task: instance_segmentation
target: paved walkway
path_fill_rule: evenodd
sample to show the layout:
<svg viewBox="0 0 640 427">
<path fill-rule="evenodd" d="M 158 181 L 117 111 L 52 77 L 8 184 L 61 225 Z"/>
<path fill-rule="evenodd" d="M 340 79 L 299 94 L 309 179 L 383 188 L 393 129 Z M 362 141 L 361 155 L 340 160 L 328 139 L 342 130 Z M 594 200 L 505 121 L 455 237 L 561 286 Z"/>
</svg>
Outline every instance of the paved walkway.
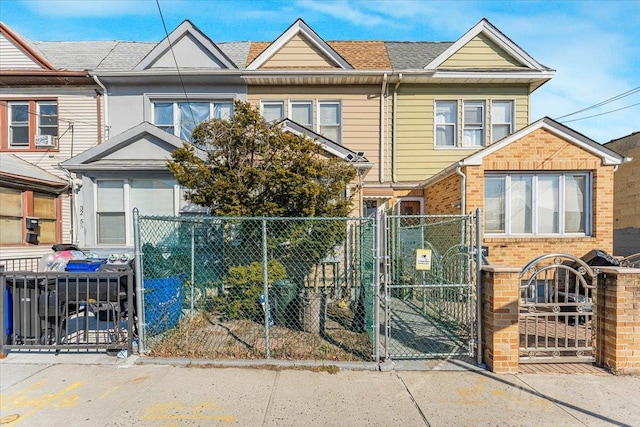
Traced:
<svg viewBox="0 0 640 427">
<path fill-rule="evenodd" d="M 391 370 L 379 371 L 372 364 L 302 368 L 263 366 L 250 368 L 243 362 L 237 362 L 238 366 L 219 367 L 212 362 L 182 360 L 162 360 L 133 357 L 122 359 L 99 354 L 50 354 L 13 352 L 0 362 L 0 425 L 15 426 L 202 426 L 232 425 L 243 426 L 612 426 L 640 426 L 640 376 L 616 376 L 605 373 L 496 375 L 460 362 L 437 361 L 386 365 Z"/>
</svg>

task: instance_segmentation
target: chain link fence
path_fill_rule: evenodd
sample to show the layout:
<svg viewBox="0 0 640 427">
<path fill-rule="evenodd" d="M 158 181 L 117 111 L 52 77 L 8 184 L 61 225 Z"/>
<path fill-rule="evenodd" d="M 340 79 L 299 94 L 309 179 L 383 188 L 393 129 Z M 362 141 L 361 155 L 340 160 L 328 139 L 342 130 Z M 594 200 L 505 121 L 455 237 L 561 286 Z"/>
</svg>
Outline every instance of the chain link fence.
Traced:
<svg viewBox="0 0 640 427">
<path fill-rule="evenodd" d="M 374 339 L 375 218 L 283 218 L 149 217 L 139 216 L 140 247 L 136 249 L 142 256 L 146 345 L 152 355 L 198 357 L 215 359 L 260 358 L 337 360 L 345 361 L 372 360 Z"/>
<path fill-rule="evenodd" d="M 474 268 L 472 216 L 437 215 L 433 216 L 387 216 L 387 228 L 389 261 L 388 266 L 385 352 L 392 357 L 401 358 L 432 356 L 447 356 L 453 354 L 471 354 L 475 323 Z"/>
</svg>

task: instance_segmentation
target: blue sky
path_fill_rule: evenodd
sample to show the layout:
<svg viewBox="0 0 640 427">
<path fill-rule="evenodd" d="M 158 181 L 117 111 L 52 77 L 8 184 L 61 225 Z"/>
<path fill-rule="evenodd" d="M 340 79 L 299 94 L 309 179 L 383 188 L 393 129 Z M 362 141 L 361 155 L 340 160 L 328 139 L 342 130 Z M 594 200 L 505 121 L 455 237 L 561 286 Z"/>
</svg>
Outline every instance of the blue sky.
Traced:
<svg viewBox="0 0 640 427">
<path fill-rule="evenodd" d="M 253 1 L 227 0 L 158 0 L 169 33 L 185 19 L 190 20 L 214 41 L 273 41 L 298 18 L 303 18 L 324 40 L 451 41 L 455 41 L 482 18 L 486 18 L 538 61 L 557 71 L 555 77 L 532 95 L 532 121 L 544 116 L 556 118 L 596 105 L 628 92 L 625 97 L 559 120 L 600 143 L 625 136 L 640 129 L 640 0 L 578 1 L 429 1 L 407 0 L 383 1 L 325 0 Z M 156 0 L 0 0 L 0 19 L 17 32 L 33 40 L 47 41 L 80 40 L 116 40 L 159 41 L 166 37 Z"/>
</svg>

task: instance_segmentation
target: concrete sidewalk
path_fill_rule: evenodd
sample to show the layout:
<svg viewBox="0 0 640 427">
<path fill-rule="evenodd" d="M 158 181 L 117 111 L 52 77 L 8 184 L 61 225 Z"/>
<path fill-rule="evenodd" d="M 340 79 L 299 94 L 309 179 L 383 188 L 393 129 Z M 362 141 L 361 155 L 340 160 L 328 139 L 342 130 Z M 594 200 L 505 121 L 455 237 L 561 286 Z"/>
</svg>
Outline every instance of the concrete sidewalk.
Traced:
<svg viewBox="0 0 640 427">
<path fill-rule="evenodd" d="M 299 369 L 285 369 L 281 367 L 216 367 L 194 364 L 177 366 L 174 361 L 132 357 L 124 359 L 98 354 L 50 354 L 10 353 L 0 364 L 0 424 L 32 426 L 54 425 L 75 426 L 206 426 L 227 425 L 250 426 L 603 426 L 640 426 L 640 377 L 588 374 L 571 375 L 539 374 L 495 375 L 487 371 L 447 362 L 432 364 L 430 370 L 399 370 L 377 371 L 362 369 L 341 369 L 336 373 L 333 366 Z"/>
</svg>

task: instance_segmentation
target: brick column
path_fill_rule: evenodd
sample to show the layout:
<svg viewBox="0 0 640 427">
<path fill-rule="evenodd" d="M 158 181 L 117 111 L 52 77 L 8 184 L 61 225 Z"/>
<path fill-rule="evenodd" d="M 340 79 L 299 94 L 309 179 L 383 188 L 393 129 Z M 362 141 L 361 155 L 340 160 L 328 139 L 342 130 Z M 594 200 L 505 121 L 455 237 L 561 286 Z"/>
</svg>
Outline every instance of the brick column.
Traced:
<svg viewBox="0 0 640 427">
<path fill-rule="evenodd" d="M 601 274 L 596 296 L 597 304 L 597 330 L 596 343 L 597 353 L 596 358 L 597 364 L 608 367 L 618 374 L 640 374 L 640 269 L 605 267 L 599 267 Z"/>
<path fill-rule="evenodd" d="M 518 372 L 519 326 L 518 322 L 519 302 L 519 277 L 520 269 L 514 267 L 494 266 L 483 266 L 482 279 L 482 347 L 483 361 L 493 372 L 506 374 Z"/>
</svg>

